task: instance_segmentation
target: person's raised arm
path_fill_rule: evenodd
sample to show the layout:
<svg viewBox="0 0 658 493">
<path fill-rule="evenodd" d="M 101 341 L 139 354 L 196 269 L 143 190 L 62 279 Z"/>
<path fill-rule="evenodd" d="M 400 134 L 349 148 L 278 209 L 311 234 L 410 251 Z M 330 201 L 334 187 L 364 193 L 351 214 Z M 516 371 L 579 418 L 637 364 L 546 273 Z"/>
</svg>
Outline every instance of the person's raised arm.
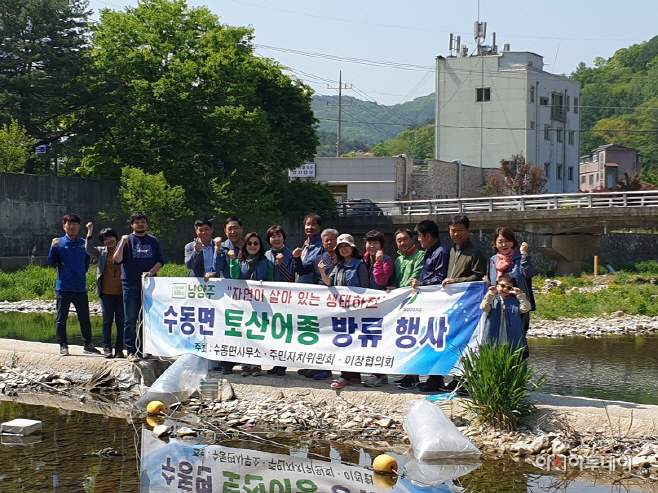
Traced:
<svg viewBox="0 0 658 493">
<path fill-rule="evenodd" d="M 121 239 L 116 248 L 113 258 L 114 264 L 122 264 L 124 257 L 124 249 L 129 240 L 129 235 L 122 235 Z"/>
</svg>

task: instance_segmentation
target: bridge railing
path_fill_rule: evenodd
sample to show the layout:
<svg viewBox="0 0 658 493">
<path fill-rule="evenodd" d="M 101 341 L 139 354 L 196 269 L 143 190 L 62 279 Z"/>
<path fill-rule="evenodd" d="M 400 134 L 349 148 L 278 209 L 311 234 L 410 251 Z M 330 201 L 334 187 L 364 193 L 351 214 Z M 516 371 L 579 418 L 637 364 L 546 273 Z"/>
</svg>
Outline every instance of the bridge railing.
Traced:
<svg viewBox="0 0 658 493">
<path fill-rule="evenodd" d="M 346 201 L 338 206 L 340 216 L 420 215 L 472 213 L 503 211 L 534 211 L 564 209 L 590 208 L 658 207 L 658 190 L 646 191 L 609 192 L 562 194 L 545 194 L 518 196 L 486 197 L 451 199 L 417 200 L 377 202 L 363 201 Z"/>
</svg>

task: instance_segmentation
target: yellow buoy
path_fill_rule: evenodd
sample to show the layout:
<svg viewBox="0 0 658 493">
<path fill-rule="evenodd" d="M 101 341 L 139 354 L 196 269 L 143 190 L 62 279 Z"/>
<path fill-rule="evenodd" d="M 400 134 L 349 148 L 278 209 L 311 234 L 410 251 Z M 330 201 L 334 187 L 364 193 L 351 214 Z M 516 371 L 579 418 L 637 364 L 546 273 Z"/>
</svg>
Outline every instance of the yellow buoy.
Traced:
<svg viewBox="0 0 658 493">
<path fill-rule="evenodd" d="M 385 474 L 396 474 L 398 466 L 396 459 L 389 455 L 385 454 L 381 454 L 374 459 L 373 464 L 373 468 L 376 473 Z"/>
<path fill-rule="evenodd" d="M 146 410 L 149 415 L 164 415 L 166 410 L 165 406 L 162 402 L 158 401 L 152 401 L 147 404 Z"/>
<path fill-rule="evenodd" d="M 161 425 L 165 423 L 165 417 L 163 416 L 147 416 L 146 421 L 148 425 L 154 428 L 155 427 Z"/>
</svg>

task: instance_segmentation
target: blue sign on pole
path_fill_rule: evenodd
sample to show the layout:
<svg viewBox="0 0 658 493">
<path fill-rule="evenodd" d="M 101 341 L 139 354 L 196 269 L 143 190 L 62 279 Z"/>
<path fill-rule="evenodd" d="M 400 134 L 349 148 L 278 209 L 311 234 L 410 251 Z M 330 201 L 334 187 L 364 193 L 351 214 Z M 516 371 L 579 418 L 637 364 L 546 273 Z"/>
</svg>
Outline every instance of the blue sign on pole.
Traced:
<svg viewBox="0 0 658 493">
<path fill-rule="evenodd" d="M 46 152 L 46 146 L 44 145 L 40 145 L 35 148 L 36 153 L 39 154 L 45 154 Z"/>
</svg>

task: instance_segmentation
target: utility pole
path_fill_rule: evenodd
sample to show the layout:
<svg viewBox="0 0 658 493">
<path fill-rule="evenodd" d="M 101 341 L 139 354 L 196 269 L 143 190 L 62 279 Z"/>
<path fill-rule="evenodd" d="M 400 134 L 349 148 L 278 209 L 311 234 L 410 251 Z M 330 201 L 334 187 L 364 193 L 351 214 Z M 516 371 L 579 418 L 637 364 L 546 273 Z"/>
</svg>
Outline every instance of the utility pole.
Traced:
<svg viewBox="0 0 658 493">
<path fill-rule="evenodd" d="M 338 90 L 338 114 L 337 129 L 336 152 L 336 157 L 340 157 L 341 131 L 342 109 L 342 89 L 351 90 L 353 85 L 349 84 L 342 84 L 342 71 L 339 72 L 339 83 L 337 88 L 333 88 L 328 85 L 328 89 Z M 331 103 L 326 103 L 329 105 Z"/>
</svg>

